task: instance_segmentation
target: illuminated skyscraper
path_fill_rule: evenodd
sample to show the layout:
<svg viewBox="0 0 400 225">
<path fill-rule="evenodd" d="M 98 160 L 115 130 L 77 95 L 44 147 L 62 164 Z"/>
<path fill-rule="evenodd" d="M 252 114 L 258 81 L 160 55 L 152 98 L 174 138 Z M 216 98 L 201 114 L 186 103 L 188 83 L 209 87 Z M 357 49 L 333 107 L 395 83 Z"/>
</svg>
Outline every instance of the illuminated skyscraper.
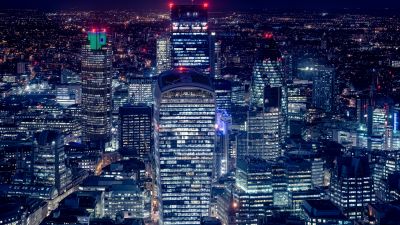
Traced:
<svg viewBox="0 0 400 225">
<path fill-rule="evenodd" d="M 215 145 L 215 97 L 211 82 L 208 76 L 196 72 L 192 70 L 180 69 L 165 72 L 159 75 L 158 84 L 155 96 L 156 100 L 155 115 L 155 160 L 159 198 L 160 218 L 161 224 L 200 224 L 201 217 L 207 216 L 210 204 L 211 186 L 213 167 L 213 157 Z"/>
<path fill-rule="evenodd" d="M 83 46 L 82 53 L 82 104 L 83 126 L 83 141 L 89 143 L 94 144 L 96 143 L 103 144 L 109 140 L 111 135 L 111 110 L 112 100 L 111 95 L 112 91 L 111 84 L 112 77 L 111 73 L 112 63 L 111 59 L 112 53 L 111 47 L 107 45 L 106 38 L 106 32 L 94 30 L 88 33 L 88 44 Z"/>
<path fill-rule="evenodd" d="M 287 92 L 282 68 L 281 55 L 277 48 L 272 36 L 267 36 L 260 44 L 260 49 L 257 54 L 255 64 L 253 68 L 253 74 L 251 86 L 251 100 L 248 115 L 248 146 L 247 153 L 250 155 L 260 157 L 264 159 L 274 159 L 278 157 L 282 154 L 281 146 L 285 139 L 287 131 Z"/>
<path fill-rule="evenodd" d="M 223 79 L 215 79 L 214 81 L 214 85 L 216 97 L 216 106 L 218 110 L 223 110 L 229 113 L 229 114 L 233 112 L 231 111 L 232 105 L 232 86 L 231 82 Z"/>
<path fill-rule="evenodd" d="M 152 107 L 144 105 L 126 105 L 119 108 L 119 147 L 126 149 L 129 151 L 135 151 L 142 159 L 149 156 L 151 148 L 153 143 L 152 134 Z"/>
<path fill-rule="evenodd" d="M 210 39 L 210 50 L 211 50 L 210 54 L 211 74 L 215 76 L 214 77 L 215 79 L 219 79 L 222 78 L 221 69 L 222 65 L 221 60 L 221 41 L 217 41 L 216 38 L 216 34 L 215 32 L 211 32 Z"/>
<path fill-rule="evenodd" d="M 335 69 L 322 60 L 310 59 L 304 60 L 298 64 L 298 69 L 297 73 L 299 78 L 303 80 L 307 80 L 312 81 L 312 97 L 311 102 L 313 107 L 321 109 L 325 112 L 331 112 L 334 110 L 335 80 Z"/>
<path fill-rule="evenodd" d="M 365 206 L 369 203 L 375 203 L 375 196 L 372 177 L 370 173 L 369 165 L 367 157 L 341 157 L 337 159 L 336 165 L 331 178 L 331 183 L 329 195 L 332 201 L 341 208 L 344 214 L 351 219 L 361 219 L 364 215 Z"/>
<path fill-rule="evenodd" d="M 145 104 L 149 106 L 151 106 L 154 104 L 154 100 L 153 96 L 155 79 L 154 79 L 150 77 L 132 77 L 128 79 L 129 85 L 128 89 L 129 95 L 131 99 L 131 102 L 136 105 L 139 104 Z"/>
<path fill-rule="evenodd" d="M 65 187 L 71 182 L 71 172 L 66 166 L 66 156 L 64 151 L 63 136 L 60 132 L 57 131 L 45 130 L 34 135 L 35 140 L 34 143 L 35 148 L 34 153 L 34 171 L 35 183 L 41 185 L 54 187 L 61 193 L 65 191 Z"/>
<path fill-rule="evenodd" d="M 210 74 L 211 69 L 210 66 L 210 38 L 208 26 L 208 4 L 206 3 L 199 5 L 175 5 L 171 3 L 170 5 L 171 15 L 171 36 L 170 40 L 171 48 L 171 58 L 172 68 L 176 68 L 183 67 L 197 70 L 202 73 L 206 74 Z"/>
<path fill-rule="evenodd" d="M 162 36 L 157 39 L 157 57 L 156 61 L 157 65 L 157 70 L 158 74 L 170 69 L 171 67 L 171 51 L 170 41 L 169 37 L 163 36 Z"/>
<path fill-rule="evenodd" d="M 231 115 L 224 110 L 218 110 L 217 108 L 216 115 L 216 143 L 215 154 L 214 158 L 215 162 L 214 167 L 215 170 L 214 175 L 216 179 L 224 175 L 229 171 L 231 162 L 232 160 L 229 153 L 229 138 L 231 134 L 232 119 Z"/>
</svg>

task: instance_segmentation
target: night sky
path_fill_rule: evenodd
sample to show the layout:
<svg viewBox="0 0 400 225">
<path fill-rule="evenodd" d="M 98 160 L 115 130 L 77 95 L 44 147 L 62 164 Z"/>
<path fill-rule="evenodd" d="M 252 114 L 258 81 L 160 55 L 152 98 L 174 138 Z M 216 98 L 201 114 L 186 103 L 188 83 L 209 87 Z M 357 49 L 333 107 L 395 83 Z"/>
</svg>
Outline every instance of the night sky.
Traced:
<svg viewBox="0 0 400 225">
<path fill-rule="evenodd" d="M 395 9 L 400 9 L 400 0 L 318 0 L 204 0 L 209 2 L 212 10 L 221 10 L 225 9 L 230 10 L 234 9 L 238 10 L 257 9 L 265 8 L 276 9 L 336 9 L 349 8 L 354 9 L 359 8 L 368 10 L 369 9 L 382 9 L 386 8 Z M 108 9 L 121 9 L 144 10 L 154 9 L 156 10 L 167 9 L 168 0 L 2 0 L 0 4 L 0 8 L 24 8 L 47 9 L 97 9 L 101 10 Z M 171 0 L 174 2 L 181 2 L 186 0 Z M 205 1 L 195 0 L 195 2 L 201 3 Z M 190 0 L 186 1 L 190 3 Z"/>
</svg>

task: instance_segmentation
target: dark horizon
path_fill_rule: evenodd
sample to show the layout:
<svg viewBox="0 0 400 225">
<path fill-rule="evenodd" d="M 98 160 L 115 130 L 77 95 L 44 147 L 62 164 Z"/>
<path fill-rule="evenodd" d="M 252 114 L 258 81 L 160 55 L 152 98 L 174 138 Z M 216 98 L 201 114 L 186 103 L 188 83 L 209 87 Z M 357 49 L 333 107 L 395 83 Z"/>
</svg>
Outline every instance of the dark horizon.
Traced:
<svg viewBox="0 0 400 225">
<path fill-rule="evenodd" d="M 372 10 L 382 10 L 386 9 L 395 10 L 400 10 L 400 1 L 395 2 L 391 0 L 385 0 L 377 1 L 369 0 L 363 1 L 357 0 L 353 1 L 337 0 L 336 1 L 330 0 L 326 1 L 310 0 L 298 1 L 294 0 L 266 1 L 260 0 L 251 0 L 251 4 L 242 0 L 224 0 L 214 1 L 210 0 L 206 1 L 200 1 L 198 0 L 193 3 L 198 3 L 209 2 L 211 11 L 238 10 L 259 10 L 263 9 L 280 10 L 335 10 L 350 9 L 367 11 Z M 165 0 L 151 0 L 136 2 L 137 1 L 117 0 L 110 1 L 108 0 L 56 0 L 38 0 L 34 1 L 22 0 L 13 0 L 15 1 L 6 0 L 0 5 L 0 9 L 28 9 L 51 10 L 66 10 L 70 9 L 85 10 L 102 10 L 123 9 L 143 11 L 144 10 L 168 10 L 168 2 L 181 3 L 191 3 L 191 1 L 181 0 L 175 0 L 171 1 Z"/>
</svg>

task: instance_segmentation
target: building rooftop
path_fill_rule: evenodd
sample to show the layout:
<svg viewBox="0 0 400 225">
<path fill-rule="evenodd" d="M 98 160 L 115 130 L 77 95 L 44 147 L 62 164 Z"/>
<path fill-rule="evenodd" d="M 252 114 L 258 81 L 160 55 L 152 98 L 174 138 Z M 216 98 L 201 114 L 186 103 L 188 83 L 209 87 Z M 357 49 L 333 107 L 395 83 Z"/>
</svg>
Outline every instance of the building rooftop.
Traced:
<svg viewBox="0 0 400 225">
<path fill-rule="evenodd" d="M 56 141 L 60 134 L 60 132 L 55 130 L 46 130 L 35 134 L 35 137 L 37 141 L 40 145 L 45 145 L 52 142 L 52 141 Z"/>
<path fill-rule="evenodd" d="M 370 171 L 369 167 L 368 158 L 366 157 L 339 157 L 337 160 L 337 166 L 336 164 L 337 173 L 338 177 L 365 177 L 370 176 Z"/>
<path fill-rule="evenodd" d="M 345 217 L 337 206 L 336 206 L 329 200 L 305 200 L 303 203 L 303 208 L 309 217 L 328 218 L 346 219 L 345 218 Z"/>
<path fill-rule="evenodd" d="M 160 74 L 158 79 L 158 83 L 161 93 L 175 88 L 184 87 L 196 87 L 208 90 L 213 91 L 211 79 L 208 76 L 190 69 L 184 68 L 180 68 L 172 70 L 166 71 Z"/>
<path fill-rule="evenodd" d="M 185 5 L 175 5 L 172 3 L 170 4 L 171 14 L 171 19 L 173 22 L 177 22 L 184 21 L 184 22 L 189 21 L 194 21 L 192 22 L 199 21 L 207 21 L 208 14 L 207 11 L 208 5 L 206 5 L 206 3 L 202 5 L 197 4 Z M 193 16 L 194 14 L 195 12 L 198 16 Z"/>
</svg>

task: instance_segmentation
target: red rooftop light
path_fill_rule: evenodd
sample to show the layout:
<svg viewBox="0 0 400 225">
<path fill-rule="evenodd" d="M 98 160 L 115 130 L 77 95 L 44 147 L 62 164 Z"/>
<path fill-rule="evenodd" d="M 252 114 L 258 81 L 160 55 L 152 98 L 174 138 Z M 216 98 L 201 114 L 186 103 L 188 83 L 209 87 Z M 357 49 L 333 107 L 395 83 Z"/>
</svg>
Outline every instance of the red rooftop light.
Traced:
<svg viewBox="0 0 400 225">
<path fill-rule="evenodd" d="M 92 32 L 95 33 L 96 31 L 95 27 L 94 29 L 93 27 Z"/>
<path fill-rule="evenodd" d="M 209 4 L 208 3 L 204 3 L 203 6 L 204 8 L 208 8 Z"/>
<path fill-rule="evenodd" d="M 272 39 L 273 38 L 273 34 L 271 33 L 267 33 L 263 36 L 267 39 Z"/>
<path fill-rule="evenodd" d="M 171 2 L 170 4 L 169 2 L 169 8 L 172 9 L 174 5 L 175 4 Z"/>
</svg>

